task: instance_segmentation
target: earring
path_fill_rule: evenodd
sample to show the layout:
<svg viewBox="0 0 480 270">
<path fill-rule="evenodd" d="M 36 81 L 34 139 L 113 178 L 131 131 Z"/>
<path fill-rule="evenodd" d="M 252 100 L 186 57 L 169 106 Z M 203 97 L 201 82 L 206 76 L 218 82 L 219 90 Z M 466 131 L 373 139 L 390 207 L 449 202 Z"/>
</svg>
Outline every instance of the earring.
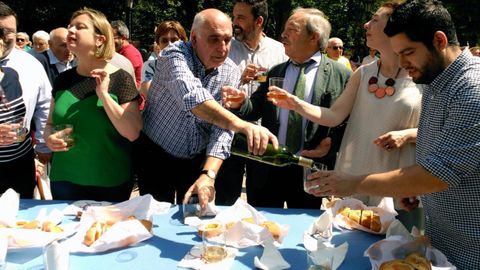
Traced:
<svg viewBox="0 0 480 270">
<path fill-rule="evenodd" d="M 94 54 L 95 57 L 100 58 L 102 52 L 101 48 L 103 47 L 101 46 L 100 46 L 96 48 Z"/>
</svg>

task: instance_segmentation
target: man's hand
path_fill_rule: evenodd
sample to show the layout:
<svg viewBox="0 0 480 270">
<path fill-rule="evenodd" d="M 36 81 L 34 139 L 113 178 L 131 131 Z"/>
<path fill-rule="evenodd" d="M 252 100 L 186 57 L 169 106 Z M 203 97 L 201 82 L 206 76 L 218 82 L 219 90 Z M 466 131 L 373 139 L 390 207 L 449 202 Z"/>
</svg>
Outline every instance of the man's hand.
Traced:
<svg viewBox="0 0 480 270">
<path fill-rule="evenodd" d="M 225 108 L 230 109 L 237 109 L 241 107 L 241 106 L 244 102 L 246 98 L 246 94 L 245 92 L 230 86 L 223 86 L 222 89 L 222 102 Z"/>
<path fill-rule="evenodd" d="M 268 69 L 258 66 L 255 65 L 255 64 L 249 63 L 245 68 L 241 76 L 242 85 L 243 84 L 249 83 L 252 80 L 254 80 L 257 73 L 260 72 L 266 72 L 267 70 Z"/>
<path fill-rule="evenodd" d="M 301 152 L 301 156 L 312 158 L 320 158 L 325 156 L 329 151 L 331 147 L 331 139 L 330 137 L 326 137 L 321 141 L 319 145 L 317 145 L 315 149 L 311 150 L 304 150 Z"/>
<path fill-rule="evenodd" d="M 208 203 L 214 200 L 215 196 L 214 180 L 202 173 L 199 177 L 189 189 L 186 193 L 184 197 L 183 204 L 187 204 L 192 194 L 198 194 L 199 202 L 202 209 L 205 209 Z"/>
<path fill-rule="evenodd" d="M 349 196 L 356 193 L 357 188 L 360 183 L 356 178 L 350 175 L 343 173 L 335 171 L 319 171 L 307 176 L 308 181 L 305 184 L 306 187 L 311 189 L 307 192 L 318 197 L 322 197 L 330 195 L 334 195 L 340 197 Z"/>
<path fill-rule="evenodd" d="M 52 153 L 44 153 L 36 152 L 36 155 L 39 161 L 44 165 L 51 161 L 52 155 Z"/>
<path fill-rule="evenodd" d="M 240 132 L 246 135 L 247 139 L 248 147 L 249 152 L 255 155 L 263 155 L 269 142 L 270 140 L 274 149 L 278 149 L 278 141 L 275 135 L 272 133 L 265 127 L 254 124 L 244 121 L 244 126 Z"/>
</svg>

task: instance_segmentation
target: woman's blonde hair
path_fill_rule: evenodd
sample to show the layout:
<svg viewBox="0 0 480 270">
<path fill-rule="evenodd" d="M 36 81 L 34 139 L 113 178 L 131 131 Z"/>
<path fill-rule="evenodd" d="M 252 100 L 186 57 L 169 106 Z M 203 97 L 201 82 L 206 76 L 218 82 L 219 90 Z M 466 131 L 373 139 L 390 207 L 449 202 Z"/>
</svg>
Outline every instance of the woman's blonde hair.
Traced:
<svg viewBox="0 0 480 270">
<path fill-rule="evenodd" d="M 105 42 L 95 50 L 94 54 L 96 58 L 100 59 L 109 60 L 114 56 L 115 50 L 113 34 L 112 28 L 105 15 L 101 12 L 97 10 L 85 7 L 81 9 L 74 12 L 72 16 L 70 21 L 79 16 L 85 14 L 89 17 L 94 28 L 95 34 L 105 36 Z"/>
</svg>

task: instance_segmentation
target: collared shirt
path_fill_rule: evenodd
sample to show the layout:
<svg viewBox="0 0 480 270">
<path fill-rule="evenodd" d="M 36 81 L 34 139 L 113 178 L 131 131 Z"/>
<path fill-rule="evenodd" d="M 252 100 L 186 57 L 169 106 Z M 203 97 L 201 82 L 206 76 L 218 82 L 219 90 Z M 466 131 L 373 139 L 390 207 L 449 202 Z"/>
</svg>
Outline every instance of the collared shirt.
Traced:
<svg viewBox="0 0 480 270">
<path fill-rule="evenodd" d="M 58 72 L 61 73 L 67 70 L 73 68 L 71 67 L 76 66 L 76 61 L 74 60 L 66 62 L 67 63 L 58 60 L 51 50 L 52 49 L 48 49 L 47 52 L 50 62 L 50 64 L 55 65 L 57 69 Z"/>
<path fill-rule="evenodd" d="M 221 103 L 221 86 L 228 85 L 237 87 L 240 80 L 240 72 L 235 64 L 228 57 L 222 65 L 207 74 L 205 68 L 196 55 L 190 42 L 178 42 L 165 49 L 157 60 L 157 66 L 152 85 L 148 93 L 146 108 L 144 112 L 144 131 L 149 138 L 173 156 L 180 158 L 191 158 L 205 151 L 207 155 L 224 159 L 229 156 L 231 141 L 233 137 L 233 132 L 218 127 L 196 117 L 191 110 L 208 100 L 215 100 Z"/>
<path fill-rule="evenodd" d="M 314 82 L 318 67 L 320 63 L 322 55 L 320 52 L 318 52 L 305 62 L 314 61 L 309 65 L 305 69 L 306 86 L 304 94 L 304 101 L 305 101 L 310 103 L 312 99 Z M 297 78 L 299 74 L 300 68 L 297 64 L 301 63 L 294 63 L 290 61 L 286 70 L 283 88 L 292 94 L 294 90 Z M 289 110 L 280 109 L 279 116 L 279 121 L 280 123 L 278 135 L 278 139 L 280 144 L 285 145 L 288 124 L 288 120 Z M 305 118 L 302 118 L 302 131 L 304 133 L 307 121 Z M 300 149 L 303 149 L 303 140 L 302 145 Z M 301 138 L 304 138 L 304 134 L 302 134 Z"/>
<path fill-rule="evenodd" d="M 47 75 L 42 65 L 30 54 L 22 50 L 16 49 L 14 48 L 5 58 L 0 61 L 0 66 L 10 67 L 17 72 L 22 89 L 24 102 L 26 107 L 26 122 L 28 127 L 33 119 L 35 123 L 36 129 L 35 137 L 38 142 L 36 146 L 36 151 L 43 153 L 47 153 L 51 152 L 49 148 L 46 145 L 43 138 L 43 132 L 47 119 L 49 111 L 51 96 L 51 85 Z"/>
<path fill-rule="evenodd" d="M 422 196 L 422 201 L 425 209 L 426 221 L 426 234 L 432 239 L 432 245 L 442 251 L 453 264 L 459 269 L 480 269 L 480 129 L 480 58 L 472 56 L 467 48 L 461 55 L 426 88 L 423 95 L 422 106 L 417 139 L 417 162 L 432 174 L 448 184 L 447 190 Z"/>
</svg>

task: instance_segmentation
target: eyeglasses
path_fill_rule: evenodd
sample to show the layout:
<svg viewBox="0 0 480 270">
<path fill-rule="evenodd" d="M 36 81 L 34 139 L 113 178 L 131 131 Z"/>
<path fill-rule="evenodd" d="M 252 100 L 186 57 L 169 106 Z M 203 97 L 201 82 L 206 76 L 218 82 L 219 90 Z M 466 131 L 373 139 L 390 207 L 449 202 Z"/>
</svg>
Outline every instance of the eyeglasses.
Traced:
<svg viewBox="0 0 480 270">
<path fill-rule="evenodd" d="M 25 39 L 21 38 L 17 38 L 16 41 L 17 42 L 25 42 Z"/>
<path fill-rule="evenodd" d="M 343 46 L 330 46 L 332 47 L 328 47 L 334 50 L 343 50 Z"/>
</svg>

